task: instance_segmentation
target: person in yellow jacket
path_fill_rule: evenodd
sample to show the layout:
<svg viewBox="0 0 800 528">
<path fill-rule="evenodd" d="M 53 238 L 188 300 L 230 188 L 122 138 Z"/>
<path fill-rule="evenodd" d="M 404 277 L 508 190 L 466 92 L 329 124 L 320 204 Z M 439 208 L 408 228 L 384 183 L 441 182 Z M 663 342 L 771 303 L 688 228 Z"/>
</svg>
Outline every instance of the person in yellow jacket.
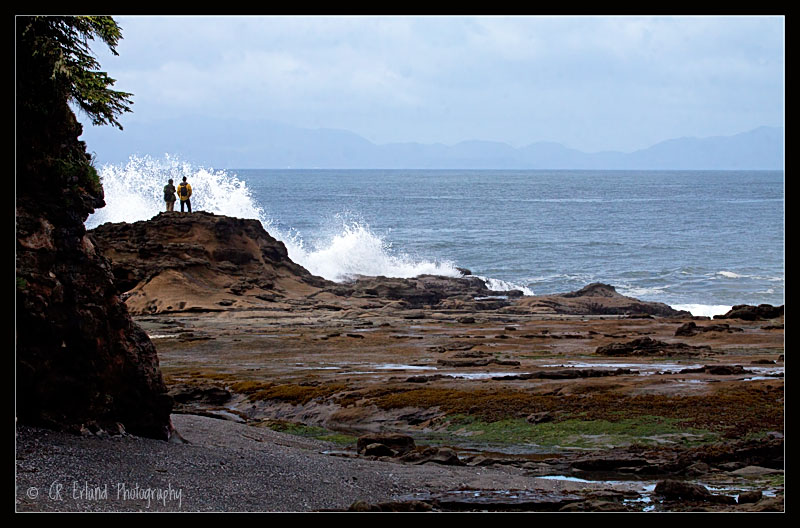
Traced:
<svg viewBox="0 0 800 528">
<path fill-rule="evenodd" d="M 192 193 L 191 185 L 187 181 L 187 179 L 184 175 L 182 183 L 180 183 L 177 189 L 177 193 L 180 199 L 180 206 L 181 212 L 184 212 L 184 204 L 186 204 L 189 213 L 192 213 L 191 206 L 190 197 Z"/>
</svg>

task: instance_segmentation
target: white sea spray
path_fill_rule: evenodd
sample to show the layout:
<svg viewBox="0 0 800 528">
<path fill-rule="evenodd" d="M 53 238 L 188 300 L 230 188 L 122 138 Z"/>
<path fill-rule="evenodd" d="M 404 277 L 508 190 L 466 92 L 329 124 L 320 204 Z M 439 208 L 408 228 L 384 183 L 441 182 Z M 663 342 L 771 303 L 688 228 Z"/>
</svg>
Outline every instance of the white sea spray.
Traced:
<svg viewBox="0 0 800 528">
<path fill-rule="evenodd" d="M 252 219 L 266 220 L 264 211 L 255 201 L 245 182 L 227 172 L 194 166 L 170 155 L 160 159 L 132 156 L 125 165 L 103 165 L 99 171 L 104 190 L 106 206 L 98 210 L 87 219 L 86 226 L 90 229 L 106 222 L 132 222 L 149 219 L 164 211 L 163 188 L 167 183 L 168 179 L 172 179 L 176 187 L 185 176 L 193 189 L 191 200 L 193 210 Z"/>
</svg>

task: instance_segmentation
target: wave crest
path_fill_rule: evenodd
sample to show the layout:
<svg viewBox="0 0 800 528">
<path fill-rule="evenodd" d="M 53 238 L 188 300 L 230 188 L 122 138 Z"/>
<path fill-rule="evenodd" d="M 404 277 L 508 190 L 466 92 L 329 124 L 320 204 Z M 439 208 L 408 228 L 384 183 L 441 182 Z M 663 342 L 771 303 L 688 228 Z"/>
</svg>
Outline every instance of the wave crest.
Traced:
<svg viewBox="0 0 800 528">
<path fill-rule="evenodd" d="M 348 219 L 343 215 L 337 215 L 335 220 L 339 225 L 328 230 L 328 235 L 317 239 L 311 249 L 306 249 L 304 243 L 295 240 L 293 245 L 287 244 L 287 249 L 292 260 L 301 264 L 313 274 L 335 281 L 345 281 L 357 275 L 408 278 L 426 274 L 430 274 L 457 277 L 462 275 L 451 261 L 438 262 L 414 258 L 402 252 L 398 253 L 394 252 L 391 244 L 382 236 L 372 231 L 364 221 Z"/>
</svg>

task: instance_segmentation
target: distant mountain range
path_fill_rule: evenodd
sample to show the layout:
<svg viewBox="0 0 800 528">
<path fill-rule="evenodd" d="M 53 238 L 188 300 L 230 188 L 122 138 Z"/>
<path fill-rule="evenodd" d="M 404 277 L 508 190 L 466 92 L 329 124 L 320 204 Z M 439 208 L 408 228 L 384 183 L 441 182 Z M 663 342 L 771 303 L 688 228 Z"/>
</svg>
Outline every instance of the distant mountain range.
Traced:
<svg viewBox="0 0 800 528">
<path fill-rule="evenodd" d="M 333 129 L 304 129 L 267 121 L 247 121 L 188 118 L 145 124 L 128 124 L 123 131 L 87 126 L 82 137 L 99 164 L 127 162 L 131 154 L 148 155 L 158 158 L 168 153 L 194 164 L 221 169 L 271 168 L 412 169 L 570 169 L 617 170 L 634 169 L 667 170 L 696 169 L 700 170 L 779 169 L 784 168 L 784 129 L 779 127 L 761 127 L 737 135 L 700 138 L 680 138 L 663 141 L 648 148 L 629 153 L 610 151 L 586 153 L 551 142 L 537 142 L 517 149 L 505 143 L 485 141 L 465 141 L 454 145 L 407 143 L 375 144 L 352 132 Z"/>
</svg>

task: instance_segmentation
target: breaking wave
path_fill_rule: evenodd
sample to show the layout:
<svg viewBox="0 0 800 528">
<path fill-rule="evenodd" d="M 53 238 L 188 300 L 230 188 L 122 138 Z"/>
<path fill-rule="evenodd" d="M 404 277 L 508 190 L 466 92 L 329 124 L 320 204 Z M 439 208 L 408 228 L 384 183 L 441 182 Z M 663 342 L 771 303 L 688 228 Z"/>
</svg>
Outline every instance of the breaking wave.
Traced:
<svg viewBox="0 0 800 528">
<path fill-rule="evenodd" d="M 357 275 L 408 278 L 429 274 L 457 277 L 461 276 L 454 263 L 448 261 L 436 262 L 423 259 L 416 259 L 404 253 L 394 251 L 390 242 L 370 229 L 369 225 L 361 221 L 347 219 L 342 215 L 337 215 L 333 220 L 335 227 L 328 229 L 328 233 L 308 243 L 298 235 L 289 241 L 283 240 L 286 245 L 290 258 L 304 267 L 314 274 L 335 281 L 344 281 Z"/>
</svg>

